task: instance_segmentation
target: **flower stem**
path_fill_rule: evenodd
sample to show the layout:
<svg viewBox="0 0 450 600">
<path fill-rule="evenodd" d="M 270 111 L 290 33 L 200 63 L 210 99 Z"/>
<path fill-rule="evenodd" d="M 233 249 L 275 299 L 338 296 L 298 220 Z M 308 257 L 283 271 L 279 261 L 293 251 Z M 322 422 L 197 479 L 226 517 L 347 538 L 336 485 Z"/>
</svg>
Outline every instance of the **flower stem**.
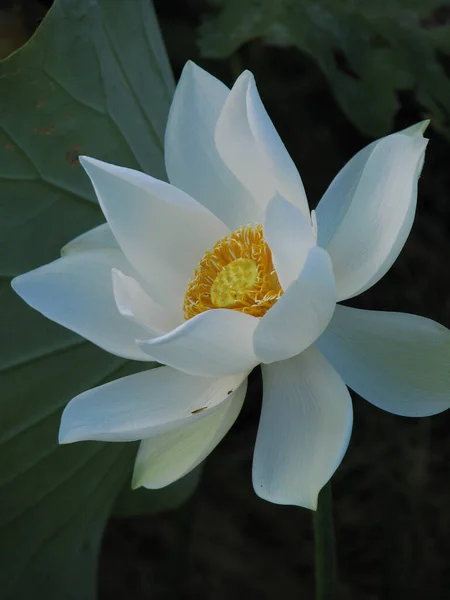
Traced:
<svg viewBox="0 0 450 600">
<path fill-rule="evenodd" d="M 318 506 L 313 516 L 313 520 L 315 544 L 315 566 L 316 588 L 316 600 L 334 600 L 336 596 L 336 559 L 335 542 L 332 509 L 332 501 L 331 484 L 329 481 L 321 491 L 319 495 Z"/>
</svg>

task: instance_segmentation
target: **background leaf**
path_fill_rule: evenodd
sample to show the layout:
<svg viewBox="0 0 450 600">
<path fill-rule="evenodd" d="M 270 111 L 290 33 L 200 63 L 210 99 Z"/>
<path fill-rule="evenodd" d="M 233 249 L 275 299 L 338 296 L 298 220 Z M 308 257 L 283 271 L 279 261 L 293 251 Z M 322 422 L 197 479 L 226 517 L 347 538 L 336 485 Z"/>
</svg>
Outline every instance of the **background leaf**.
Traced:
<svg viewBox="0 0 450 600">
<path fill-rule="evenodd" d="M 126 3 L 103 0 L 58 0 L 28 44 L 0 64 L 0 301 L 3 318 L 0 324 L 0 565 L 0 587 L 3 599 L 87 599 L 95 597 L 96 561 L 103 528 L 116 496 L 129 477 L 136 448 L 134 444 L 85 443 L 58 448 L 57 435 L 61 411 L 69 399 L 85 389 L 149 366 L 128 362 L 104 352 L 32 311 L 10 290 L 10 278 L 58 257 L 62 244 L 103 220 L 91 187 L 76 158 L 81 153 L 142 170 L 164 178 L 163 133 L 174 84 L 151 2 L 138 0 Z"/>
<path fill-rule="evenodd" d="M 217 15 L 208 17 L 200 29 L 200 50 L 205 57 L 222 58 L 229 56 L 242 45 L 256 38 L 263 38 L 277 45 L 294 46 L 307 55 L 316 63 L 328 80 L 336 99 L 347 116 L 364 134 L 376 137 L 390 132 L 399 107 L 398 91 L 412 90 L 423 107 L 424 115 L 432 118 L 434 126 L 450 137 L 449 109 L 450 105 L 450 85 L 438 51 L 449 53 L 449 27 L 440 24 L 438 8 L 444 4 L 437 0 L 383 0 L 373 3 L 356 0 L 278 0 L 231 0 L 219 3 L 221 8 Z"/>
</svg>

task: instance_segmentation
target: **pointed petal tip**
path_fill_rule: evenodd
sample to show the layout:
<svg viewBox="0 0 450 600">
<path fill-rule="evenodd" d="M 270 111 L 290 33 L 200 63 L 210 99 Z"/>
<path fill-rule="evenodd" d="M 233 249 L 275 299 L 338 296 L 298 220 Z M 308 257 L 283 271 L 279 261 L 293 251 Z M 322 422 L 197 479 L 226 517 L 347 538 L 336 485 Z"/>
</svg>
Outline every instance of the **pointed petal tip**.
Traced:
<svg viewBox="0 0 450 600">
<path fill-rule="evenodd" d="M 84 437 L 83 435 L 79 435 L 79 431 L 77 431 L 77 428 L 70 428 L 67 423 L 65 423 L 66 420 L 64 416 L 65 411 L 64 410 L 61 420 L 60 427 L 58 435 L 58 441 L 59 445 L 64 445 L 71 444 L 76 442 L 85 441 L 89 441 L 89 439 Z"/>
<path fill-rule="evenodd" d="M 67 414 L 67 409 L 71 407 L 73 398 L 66 406 L 62 414 L 58 434 L 58 445 L 66 445 L 71 444 L 76 442 L 87 441 L 91 441 L 92 439 L 82 434 L 83 428 L 76 425 L 75 423 L 71 426 L 70 422 L 70 418 Z"/>
<path fill-rule="evenodd" d="M 103 171 L 113 175 L 117 176 L 117 173 L 140 171 L 126 167 L 120 166 L 110 162 L 101 160 L 93 157 L 87 156 L 80 156 L 79 159 L 80 163 L 88 175 L 90 176 L 97 171 Z"/>
<path fill-rule="evenodd" d="M 178 85 L 179 85 L 181 80 L 188 76 L 188 77 L 195 76 L 195 73 L 201 71 L 202 69 L 196 63 L 191 60 L 188 60 L 185 64 L 182 70 L 179 80 Z"/>
<path fill-rule="evenodd" d="M 399 132 L 399 133 L 413 137 L 422 137 L 425 132 L 430 124 L 430 119 L 426 119 L 415 124 Z"/>
<path fill-rule="evenodd" d="M 256 87 L 255 79 L 253 73 L 247 69 L 243 70 L 236 78 L 234 83 L 232 87 L 237 87 L 243 95 L 245 98 L 253 86 Z M 241 86 L 243 86 L 243 90 Z"/>
<path fill-rule="evenodd" d="M 131 485 L 131 488 L 133 491 L 139 489 L 143 485 L 139 477 L 138 477 L 133 474 Z"/>
<path fill-rule="evenodd" d="M 236 81 L 239 79 L 241 79 L 245 81 L 247 85 L 247 95 L 254 86 L 256 89 L 256 83 L 255 78 L 252 72 L 247 69 L 245 69 L 239 76 Z"/>
<path fill-rule="evenodd" d="M 66 429 L 63 429 L 63 422 L 61 422 L 60 429 L 58 436 L 58 441 L 59 445 L 66 445 L 79 442 L 96 442 L 111 441 L 102 437 L 98 437 L 94 434 L 87 428 L 82 425 L 77 427 L 77 425 L 71 429 L 68 425 Z"/>
<path fill-rule="evenodd" d="M 86 169 L 86 165 L 87 165 L 93 160 L 92 158 L 85 155 L 80 155 L 79 154 L 78 159 L 83 168 Z"/>
<path fill-rule="evenodd" d="M 428 128 L 431 122 L 431 120 L 430 119 L 426 119 L 419 123 L 420 126 L 421 124 L 421 131 L 423 135 Z"/>
<path fill-rule="evenodd" d="M 193 60 L 189 59 L 185 64 L 182 71 L 190 69 L 192 70 L 201 69 Z"/>
<path fill-rule="evenodd" d="M 105 164 L 108 164 L 96 158 L 84 155 L 78 157 L 80 163 L 87 172 L 89 167 L 96 167 L 98 168 Z"/>
<path fill-rule="evenodd" d="M 91 157 L 83 155 L 78 157 L 80 163 L 87 175 L 91 178 L 93 172 L 97 169 L 101 169 L 104 163 L 98 159 Z"/>
<path fill-rule="evenodd" d="M 189 79 L 194 79 L 200 77 L 211 79 L 216 79 L 211 74 L 193 61 L 189 59 L 185 64 L 182 70 L 178 83 L 177 87 L 179 87 L 182 81 L 184 81 L 188 78 Z"/>
</svg>

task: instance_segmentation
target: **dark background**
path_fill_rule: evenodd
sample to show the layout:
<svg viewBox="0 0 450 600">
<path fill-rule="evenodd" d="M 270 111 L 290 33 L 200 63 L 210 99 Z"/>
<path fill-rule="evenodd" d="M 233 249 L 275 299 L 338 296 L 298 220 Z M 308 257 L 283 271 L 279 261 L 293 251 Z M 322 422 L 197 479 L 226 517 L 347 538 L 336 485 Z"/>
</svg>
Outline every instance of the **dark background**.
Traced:
<svg viewBox="0 0 450 600">
<path fill-rule="evenodd" d="M 112 520 L 105 531 L 99 580 L 101 600 L 187 598 L 202 600 L 296 598 L 314 598 L 312 514 L 305 509 L 272 505 L 256 497 L 251 486 L 251 463 L 261 401 L 260 371 L 254 370 L 243 412 L 230 432 L 208 460 L 197 494 L 180 510 L 156 516 Z M 348 452 L 333 479 L 334 508 L 339 564 L 339 598 L 352 600 L 450 598 L 450 413 L 420 420 L 387 414 L 354 395 L 354 431 Z M 370 141 L 355 129 L 338 106 L 326 80 L 314 62 L 295 49 L 277 47 L 256 39 L 243 47 L 228 60 L 216 61 L 200 58 L 196 42 L 197 28 L 212 6 L 201 0 L 178 1 L 156 0 L 155 5 L 176 79 L 186 61 L 190 58 L 230 85 L 244 67 L 253 71 L 263 101 L 302 176 L 312 208 L 336 173 L 354 153 Z M 424 315 L 450 327 L 450 145 L 431 126 L 426 135 L 431 138 L 420 183 L 418 210 L 413 230 L 399 259 L 381 282 L 348 304 L 362 308 L 402 311 Z M 25 41 L 50 6 L 51 0 L 4 1 L 5 12 L 0 12 L 0 52 L 5 55 Z M 410 93 L 403 93 L 394 129 L 401 129 L 428 116 Z"/>
</svg>

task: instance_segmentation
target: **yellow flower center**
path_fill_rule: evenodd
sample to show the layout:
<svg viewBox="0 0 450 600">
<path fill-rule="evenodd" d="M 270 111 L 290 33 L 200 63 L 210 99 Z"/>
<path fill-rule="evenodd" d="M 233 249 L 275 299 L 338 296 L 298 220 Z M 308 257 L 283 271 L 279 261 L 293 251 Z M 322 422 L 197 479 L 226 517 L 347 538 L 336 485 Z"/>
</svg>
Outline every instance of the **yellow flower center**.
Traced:
<svg viewBox="0 0 450 600">
<path fill-rule="evenodd" d="M 252 288 L 256 282 L 258 277 L 258 267 L 254 260 L 247 258 L 239 258 L 224 266 L 216 277 L 211 287 L 210 291 L 211 301 L 216 307 L 225 308 L 231 306 L 237 301 L 242 300 L 245 296 L 248 290 Z"/>
<path fill-rule="evenodd" d="M 261 318 L 280 297 L 283 292 L 273 265 L 271 251 L 263 237 L 262 225 L 249 225 L 236 230 L 218 241 L 212 249 L 206 252 L 195 271 L 187 289 L 184 300 L 184 315 L 187 320 L 204 311 L 216 308 L 226 308 L 243 312 Z"/>
</svg>

